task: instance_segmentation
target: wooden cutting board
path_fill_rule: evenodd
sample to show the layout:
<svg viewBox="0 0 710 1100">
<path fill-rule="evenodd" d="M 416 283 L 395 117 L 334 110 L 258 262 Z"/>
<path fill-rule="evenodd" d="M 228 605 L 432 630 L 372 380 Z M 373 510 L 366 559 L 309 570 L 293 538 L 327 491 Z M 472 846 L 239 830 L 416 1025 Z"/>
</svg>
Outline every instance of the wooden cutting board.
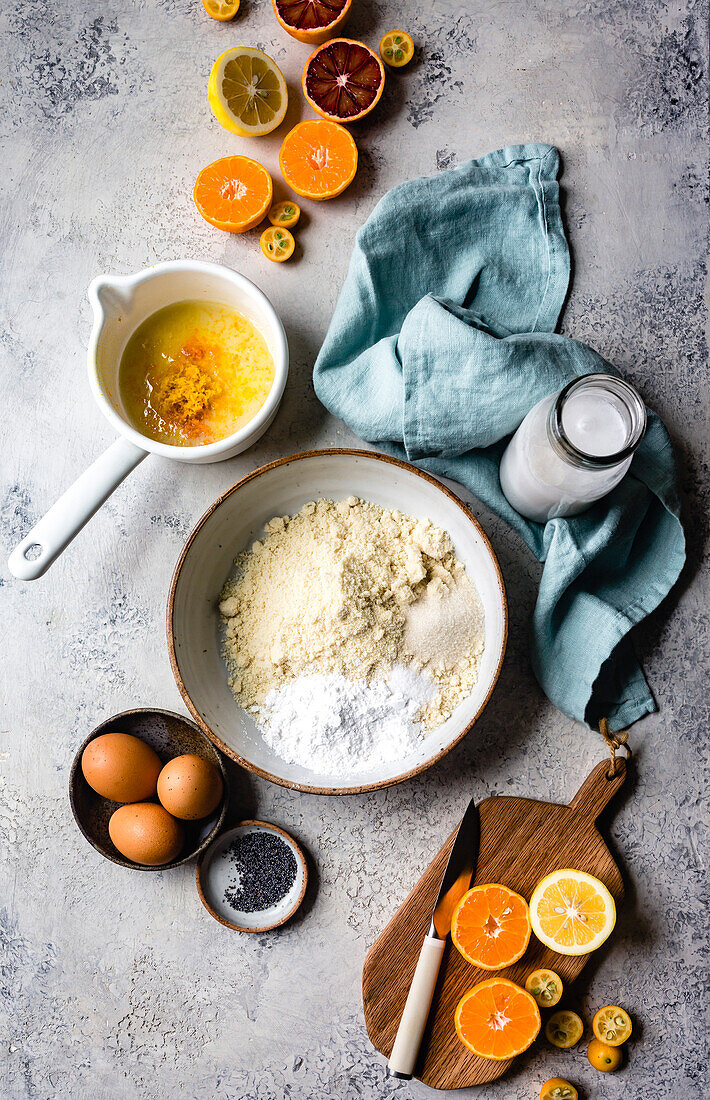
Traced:
<svg viewBox="0 0 710 1100">
<path fill-rule="evenodd" d="M 554 870 L 569 867 L 591 873 L 603 881 L 618 904 L 623 898 L 622 876 L 594 824 L 597 817 L 623 784 L 626 773 L 625 761 L 617 757 L 615 774 L 609 778 L 610 762 L 605 760 L 595 767 L 568 806 L 506 796 L 488 798 L 479 804 L 481 835 L 475 884 L 500 881 L 529 900 L 537 881 Z M 449 853 L 455 837 L 454 832 L 376 941 L 365 960 L 363 972 L 363 996 L 366 1025 L 371 1042 L 382 1055 L 389 1057 Z M 467 963 L 448 940 L 416 1072 L 418 1078 L 433 1089 L 456 1089 L 493 1081 L 505 1073 L 515 1061 L 496 1062 L 473 1055 L 459 1040 L 452 1021 L 460 997 L 474 985 L 493 976 Z M 532 934 L 527 952 L 519 962 L 497 973 L 523 985 L 531 970 L 547 966 L 559 973 L 566 987 L 575 979 L 591 956 L 562 956 L 543 946 Z M 564 995 L 560 1006 L 569 1003 Z"/>
</svg>

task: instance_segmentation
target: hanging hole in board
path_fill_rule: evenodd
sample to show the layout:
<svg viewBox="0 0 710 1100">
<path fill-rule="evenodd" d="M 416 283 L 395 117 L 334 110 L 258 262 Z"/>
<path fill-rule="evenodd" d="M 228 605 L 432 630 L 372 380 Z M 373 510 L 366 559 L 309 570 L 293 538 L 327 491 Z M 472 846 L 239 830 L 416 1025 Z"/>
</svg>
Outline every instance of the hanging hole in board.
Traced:
<svg viewBox="0 0 710 1100">
<path fill-rule="evenodd" d="M 26 560 L 31 561 L 35 561 L 43 554 L 43 548 L 41 544 L 35 543 L 31 543 L 24 551 L 23 555 Z"/>
</svg>

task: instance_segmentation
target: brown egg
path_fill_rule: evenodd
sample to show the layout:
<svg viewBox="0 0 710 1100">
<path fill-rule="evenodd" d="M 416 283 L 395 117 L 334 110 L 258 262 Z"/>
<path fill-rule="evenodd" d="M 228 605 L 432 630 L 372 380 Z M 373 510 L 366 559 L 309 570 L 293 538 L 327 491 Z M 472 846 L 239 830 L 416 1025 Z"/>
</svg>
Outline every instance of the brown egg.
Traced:
<svg viewBox="0 0 710 1100">
<path fill-rule="evenodd" d="M 150 865 L 162 865 L 175 859 L 183 846 L 184 836 L 183 826 L 158 803 L 141 802 L 119 807 L 110 818 L 108 828 L 111 840 L 120 853 L 133 862 Z"/>
<path fill-rule="evenodd" d="M 158 797 L 163 806 L 173 815 L 184 820 L 195 820 L 208 816 L 217 808 L 222 797 L 223 789 L 222 777 L 218 769 L 210 762 L 196 755 L 186 754 L 170 760 L 163 768 L 158 777 L 157 786 Z"/>
<path fill-rule="evenodd" d="M 101 796 L 122 803 L 139 802 L 153 797 L 156 793 L 157 779 L 163 764 L 153 749 L 142 740 L 129 734 L 111 731 L 92 740 L 83 751 L 81 761 L 82 772 L 88 784 Z"/>
</svg>

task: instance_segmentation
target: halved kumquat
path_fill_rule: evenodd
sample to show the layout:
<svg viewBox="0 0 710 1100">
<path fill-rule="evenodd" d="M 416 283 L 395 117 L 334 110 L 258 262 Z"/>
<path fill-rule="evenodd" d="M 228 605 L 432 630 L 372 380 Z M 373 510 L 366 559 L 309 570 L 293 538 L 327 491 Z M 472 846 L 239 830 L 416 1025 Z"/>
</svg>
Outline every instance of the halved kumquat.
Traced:
<svg viewBox="0 0 710 1100">
<path fill-rule="evenodd" d="M 474 887 L 465 894 L 453 912 L 451 932 L 452 941 L 466 960 L 484 970 L 498 970 L 510 965 L 522 957 L 528 945 L 531 933 L 530 916 L 526 900 L 502 884 L 485 884 Z"/>
<path fill-rule="evenodd" d="M 454 1020 L 456 1031 L 461 1042 L 476 1055 L 492 1060 L 501 1061 L 514 1057 L 527 1049 L 538 1035 L 541 1025 L 540 1012 L 533 998 L 523 989 L 507 979 L 496 977 L 478 984 L 464 995 L 456 1008 Z"/>
<path fill-rule="evenodd" d="M 298 223 L 301 212 L 300 207 L 294 201 L 288 200 L 276 204 L 270 209 L 267 216 L 271 225 L 291 229 Z"/>
<path fill-rule="evenodd" d="M 216 21 L 225 22 L 232 20 L 238 11 L 240 6 L 240 0 L 202 0 L 203 6 L 208 15 Z"/>
<path fill-rule="evenodd" d="M 539 969 L 532 972 L 525 981 L 525 988 L 534 998 L 539 1007 L 551 1008 L 561 1000 L 563 989 L 563 982 L 557 973 L 548 969 Z"/>
<path fill-rule="evenodd" d="M 393 68 L 401 68 L 408 64 L 414 53 L 414 44 L 410 34 L 400 30 L 395 30 L 384 35 L 379 44 L 379 52 L 382 59 L 387 65 Z"/>
<path fill-rule="evenodd" d="M 261 232 L 260 247 L 266 258 L 275 262 L 284 262 L 292 256 L 295 246 L 295 240 L 290 231 L 273 225 Z"/>
<path fill-rule="evenodd" d="M 582 1021 L 578 1014 L 568 1010 L 559 1010 L 548 1019 L 545 1030 L 546 1037 L 551 1044 L 559 1049 L 569 1049 L 577 1044 L 582 1037 L 584 1026 Z"/>
<path fill-rule="evenodd" d="M 632 1022 L 628 1013 L 618 1006 L 608 1005 L 598 1010 L 593 1019 L 592 1027 L 595 1037 L 605 1044 L 612 1046 L 620 1046 L 628 1040 L 632 1032 Z"/>
<path fill-rule="evenodd" d="M 578 1100 L 578 1092 L 574 1085 L 562 1078 L 557 1077 L 550 1079 L 542 1085 L 540 1093 L 540 1100 Z"/>
</svg>

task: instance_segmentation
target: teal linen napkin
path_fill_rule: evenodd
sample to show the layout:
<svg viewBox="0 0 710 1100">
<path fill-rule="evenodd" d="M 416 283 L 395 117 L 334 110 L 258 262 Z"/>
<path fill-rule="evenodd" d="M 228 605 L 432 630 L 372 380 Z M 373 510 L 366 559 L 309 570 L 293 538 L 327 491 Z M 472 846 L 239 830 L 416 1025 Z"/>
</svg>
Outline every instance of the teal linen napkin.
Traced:
<svg viewBox="0 0 710 1100">
<path fill-rule="evenodd" d="M 507 441 L 532 405 L 576 376 L 594 371 L 618 372 L 588 346 L 554 333 L 569 281 L 569 255 L 559 206 L 558 153 L 551 145 L 532 144 L 505 148 L 434 177 L 411 181 L 390 190 L 358 233 L 347 277 L 314 369 L 314 387 L 322 403 L 363 438 L 434 473 L 458 480 L 517 530 L 544 567 L 532 624 L 532 660 L 535 673 L 547 696 L 570 716 L 595 726 L 603 715 L 616 731 L 657 708 L 627 636 L 632 627 L 657 607 L 677 579 L 686 557 L 671 444 L 660 420 L 650 413 L 648 430 L 625 480 L 608 496 L 580 516 L 541 524 L 527 521 L 509 505 L 500 488 L 498 466 Z"/>
</svg>

